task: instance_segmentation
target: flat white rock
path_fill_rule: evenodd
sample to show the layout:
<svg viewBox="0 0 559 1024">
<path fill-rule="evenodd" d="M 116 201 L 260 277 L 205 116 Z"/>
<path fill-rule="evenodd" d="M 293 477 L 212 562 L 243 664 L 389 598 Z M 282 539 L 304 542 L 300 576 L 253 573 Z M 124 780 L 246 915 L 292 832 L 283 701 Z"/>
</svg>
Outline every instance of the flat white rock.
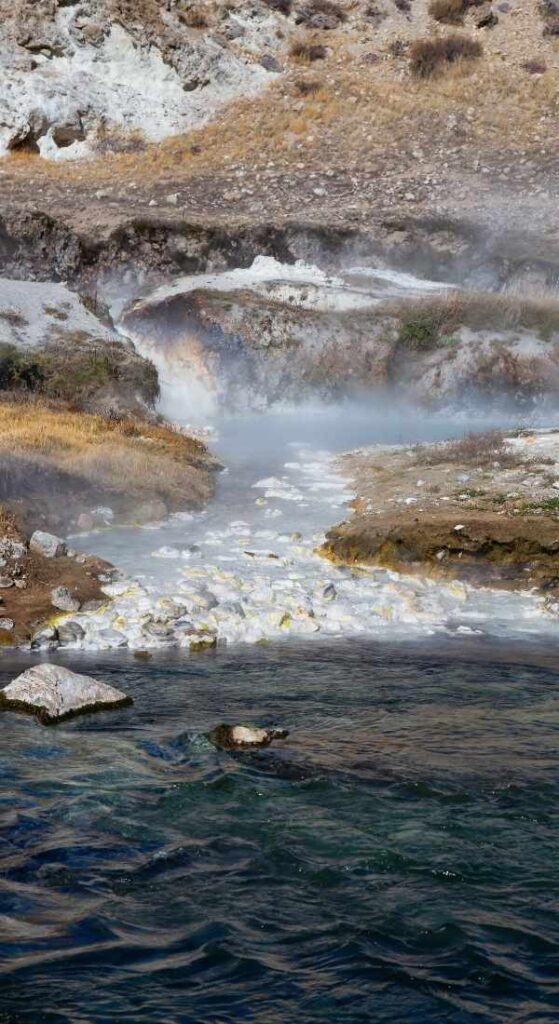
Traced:
<svg viewBox="0 0 559 1024">
<path fill-rule="evenodd" d="M 36 714 L 44 724 L 56 722 L 70 716 L 104 708 L 113 708 L 132 703 L 132 699 L 122 692 L 91 677 L 75 673 L 61 666 L 46 663 L 34 666 L 24 672 L 0 692 L 0 706 L 9 709 L 28 711 Z"/>
</svg>

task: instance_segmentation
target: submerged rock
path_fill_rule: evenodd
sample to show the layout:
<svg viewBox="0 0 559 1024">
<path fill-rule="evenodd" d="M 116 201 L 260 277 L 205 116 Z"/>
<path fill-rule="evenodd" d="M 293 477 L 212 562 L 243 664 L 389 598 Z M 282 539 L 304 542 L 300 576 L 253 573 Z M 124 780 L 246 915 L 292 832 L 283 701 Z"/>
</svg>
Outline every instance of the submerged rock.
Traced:
<svg viewBox="0 0 559 1024">
<path fill-rule="evenodd" d="M 288 730 L 273 728 L 262 728 L 251 726 L 222 724 L 213 729 L 208 735 L 208 739 L 218 748 L 226 750 L 245 748 L 265 747 L 270 745 L 273 740 L 286 738 L 289 734 Z"/>
<path fill-rule="evenodd" d="M 40 664 L 27 670 L 19 676 L 0 693 L 0 708 L 18 710 L 35 714 L 43 724 L 51 724 L 75 715 L 107 708 L 121 707 L 132 703 L 132 698 L 112 687 L 87 676 L 75 673 L 61 666 L 50 664 Z"/>
</svg>

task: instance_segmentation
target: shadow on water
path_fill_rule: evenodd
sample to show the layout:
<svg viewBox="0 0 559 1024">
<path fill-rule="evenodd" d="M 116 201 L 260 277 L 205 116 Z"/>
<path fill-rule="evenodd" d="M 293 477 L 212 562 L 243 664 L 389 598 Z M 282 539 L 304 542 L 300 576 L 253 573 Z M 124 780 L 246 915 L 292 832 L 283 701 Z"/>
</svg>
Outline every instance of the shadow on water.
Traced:
<svg viewBox="0 0 559 1024">
<path fill-rule="evenodd" d="M 133 694 L 135 706 L 46 729 L 27 716 L 3 715 L 0 866 L 0 1022 L 40 1022 L 308 1022 L 545 1022 L 559 1019 L 559 980 L 557 738 L 559 726 L 556 649 L 542 645 L 438 637 L 437 642 L 384 645 L 361 641 L 234 648 L 189 658 L 184 652 L 161 652 L 146 664 L 125 653 L 56 656 Z M 248 721 L 289 727 L 290 739 L 261 752 L 231 755 L 214 749 L 203 734 L 219 721 Z M 29 662 L 21 655 L 3 659 L 0 684 Z"/>
</svg>

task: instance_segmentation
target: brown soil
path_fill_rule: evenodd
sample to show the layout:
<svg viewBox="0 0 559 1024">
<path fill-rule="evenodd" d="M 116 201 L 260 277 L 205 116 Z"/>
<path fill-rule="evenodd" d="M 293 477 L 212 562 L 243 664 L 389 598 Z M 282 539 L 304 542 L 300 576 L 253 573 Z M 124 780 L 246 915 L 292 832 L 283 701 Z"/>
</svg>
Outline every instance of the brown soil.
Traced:
<svg viewBox="0 0 559 1024">
<path fill-rule="evenodd" d="M 537 588 L 555 594 L 559 593 L 559 491 L 553 486 L 558 475 L 559 435 L 550 432 L 542 445 L 542 435 L 523 434 L 513 446 L 495 435 L 474 435 L 454 444 L 372 449 L 344 457 L 342 467 L 353 476 L 358 496 L 353 517 L 329 531 L 322 554 L 340 562 L 373 564 L 400 571 L 456 578 L 480 585 L 504 588 Z"/>
<path fill-rule="evenodd" d="M 52 606 L 50 593 L 56 587 L 63 586 L 68 588 L 73 596 L 82 603 L 103 598 L 99 577 L 109 572 L 112 567 L 102 560 L 94 557 L 81 557 L 79 562 L 74 558 L 63 556 L 50 560 L 28 549 L 23 558 L 2 571 L 15 580 L 26 583 L 22 589 L 15 585 L 0 590 L 0 617 L 11 619 L 14 623 L 14 630 L 0 629 L 0 646 L 19 645 L 28 641 L 38 629 L 61 614 Z M 26 541 L 12 517 L 0 508 L 0 533 L 26 545 Z"/>
</svg>

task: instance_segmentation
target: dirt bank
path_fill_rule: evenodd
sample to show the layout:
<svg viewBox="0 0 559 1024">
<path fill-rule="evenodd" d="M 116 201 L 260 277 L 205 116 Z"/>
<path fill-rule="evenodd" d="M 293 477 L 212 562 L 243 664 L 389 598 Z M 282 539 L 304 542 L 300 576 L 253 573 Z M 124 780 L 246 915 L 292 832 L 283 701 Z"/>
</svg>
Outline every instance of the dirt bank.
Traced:
<svg viewBox="0 0 559 1024">
<path fill-rule="evenodd" d="M 88 603 L 105 601 L 101 588 L 102 583 L 110 577 L 112 567 L 102 560 L 95 557 L 63 554 L 53 558 L 46 557 L 39 552 L 30 549 L 28 539 L 19 528 L 13 515 L 0 506 L 0 548 L 2 561 L 0 599 L 0 646 L 13 646 L 28 642 L 35 633 L 49 622 L 54 622 L 60 613 L 53 604 L 52 591 L 61 587 L 66 589 L 70 597 L 82 607 Z"/>
<path fill-rule="evenodd" d="M 536 588 L 556 596 L 559 592 L 559 432 L 527 432 L 505 439 L 499 434 L 473 435 L 449 444 L 375 448 L 352 453 L 341 460 L 342 469 L 352 477 L 357 494 L 352 518 L 329 531 L 322 554 L 340 562 L 373 564 L 401 571 L 462 579 L 483 586 L 526 589 Z"/>
</svg>

